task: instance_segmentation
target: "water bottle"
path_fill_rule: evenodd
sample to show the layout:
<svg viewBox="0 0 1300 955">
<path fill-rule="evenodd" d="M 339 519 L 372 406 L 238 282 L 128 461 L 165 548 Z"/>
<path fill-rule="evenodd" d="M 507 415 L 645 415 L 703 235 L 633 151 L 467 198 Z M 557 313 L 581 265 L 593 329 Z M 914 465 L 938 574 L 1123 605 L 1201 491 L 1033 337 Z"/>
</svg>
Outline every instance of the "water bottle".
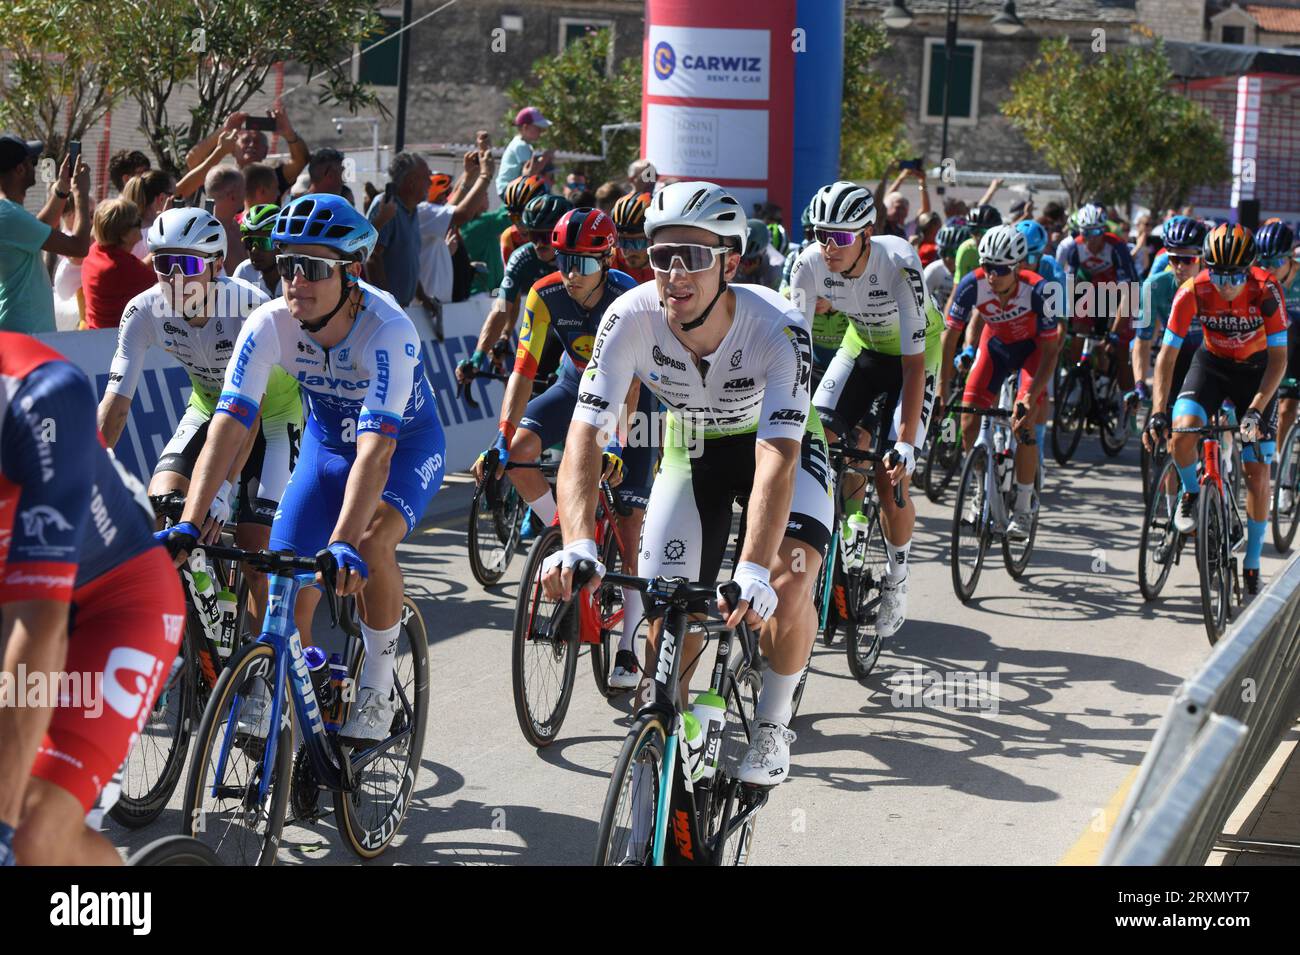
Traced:
<svg viewBox="0 0 1300 955">
<path fill-rule="evenodd" d="M 704 730 L 699 719 L 690 711 L 683 713 L 683 730 L 682 735 L 687 757 L 691 781 L 696 783 L 703 777 L 705 766 L 705 754 L 706 738 Z"/>
<path fill-rule="evenodd" d="M 224 588 L 216 594 L 221 617 L 221 628 L 220 639 L 217 644 L 218 653 L 223 658 L 229 657 L 233 651 L 236 642 L 237 610 L 237 598 L 228 588 Z"/>
<path fill-rule="evenodd" d="M 308 646 L 302 650 L 309 671 L 319 708 L 322 714 L 328 711 L 334 702 L 334 691 L 331 678 L 331 668 L 327 661 L 326 653 L 317 646 Z"/>
<path fill-rule="evenodd" d="M 189 589 L 193 602 L 199 613 L 207 638 L 215 643 L 219 643 L 221 638 L 221 614 L 216 590 L 210 575 L 206 561 L 200 556 L 192 555 L 190 559 L 190 572 L 187 576 Z"/>
<path fill-rule="evenodd" d="M 701 736 L 701 745 L 702 757 L 699 769 L 701 777 L 708 779 L 713 777 L 719 761 L 726 716 L 726 703 L 713 688 L 698 695 L 691 707 L 689 715 L 693 717 L 698 724 Z"/>
<path fill-rule="evenodd" d="M 1014 469 L 1012 465 L 1012 454 L 1005 452 L 998 456 L 997 463 L 997 475 L 999 486 L 1004 493 L 1009 493 L 1011 490 Z"/>
</svg>

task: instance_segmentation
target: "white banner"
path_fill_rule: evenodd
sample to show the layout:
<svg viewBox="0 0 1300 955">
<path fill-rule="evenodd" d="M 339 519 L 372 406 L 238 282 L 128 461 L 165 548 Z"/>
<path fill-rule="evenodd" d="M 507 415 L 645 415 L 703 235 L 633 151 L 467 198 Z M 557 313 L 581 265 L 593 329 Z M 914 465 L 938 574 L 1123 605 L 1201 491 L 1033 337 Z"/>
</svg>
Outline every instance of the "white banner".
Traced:
<svg viewBox="0 0 1300 955">
<path fill-rule="evenodd" d="M 499 405 L 505 385 L 495 382 L 476 382 L 473 394 L 477 409 L 455 395 L 455 364 L 472 354 L 481 327 L 492 301 L 487 295 L 478 295 L 465 302 L 443 305 L 444 342 L 435 341 L 429 316 L 420 305 L 407 310 L 419 331 L 422 344 L 422 361 L 436 397 L 438 412 L 446 437 L 448 471 L 465 470 L 496 435 Z M 186 406 L 191 388 L 188 376 L 178 362 L 160 348 L 150 350 L 125 430 L 114 452 L 120 461 L 146 483 L 165 444 L 173 435 Z M 117 339 L 116 328 L 48 334 L 39 337 L 85 371 L 102 397 Z"/>
<path fill-rule="evenodd" d="M 771 66 L 769 30 L 760 29 L 726 29 L 652 25 L 649 31 L 650 66 L 646 91 L 648 95 L 704 99 L 768 100 Z"/>
<path fill-rule="evenodd" d="M 649 103 L 647 109 L 646 156 L 662 174 L 670 174 L 681 178 L 766 180 L 768 175 L 768 112 L 764 109 L 718 109 Z"/>
</svg>

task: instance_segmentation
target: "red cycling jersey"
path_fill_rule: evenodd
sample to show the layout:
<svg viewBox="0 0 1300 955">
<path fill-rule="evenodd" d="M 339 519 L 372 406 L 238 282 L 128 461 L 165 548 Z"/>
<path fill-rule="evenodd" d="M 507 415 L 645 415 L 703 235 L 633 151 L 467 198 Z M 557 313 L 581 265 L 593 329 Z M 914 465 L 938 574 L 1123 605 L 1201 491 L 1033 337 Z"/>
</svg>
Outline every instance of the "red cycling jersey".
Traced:
<svg viewBox="0 0 1300 955">
<path fill-rule="evenodd" d="M 631 276 L 639 284 L 654 280 L 654 271 L 647 261 L 646 267 L 635 269 L 629 266 L 621 248 L 614 251 L 613 268 Z"/>
<path fill-rule="evenodd" d="M 1050 315 L 1043 295 L 1044 279 L 1038 273 L 1023 269 L 1018 274 L 1019 284 L 1006 302 L 1001 302 L 981 267 L 963 277 L 953 296 L 953 303 L 946 321 L 947 327 L 963 329 L 975 312 L 985 320 L 984 338 L 996 338 L 1007 344 L 1023 341 L 1055 338 L 1061 333 L 1056 318 Z"/>
<path fill-rule="evenodd" d="M 1285 346 L 1288 322 L 1283 292 L 1270 273 L 1253 266 L 1249 271 L 1244 289 L 1230 303 L 1221 295 L 1211 280 L 1208 270 L 1203 270 L 1176 291 L 1171 307 L 1164 342 L 1179 347 L 1195 320 L 1199 317 L 1204 336 L 1204 347 L 1212 354 L 1235 361 L 1245 361 L 1273 346 Z"/>
</svg>

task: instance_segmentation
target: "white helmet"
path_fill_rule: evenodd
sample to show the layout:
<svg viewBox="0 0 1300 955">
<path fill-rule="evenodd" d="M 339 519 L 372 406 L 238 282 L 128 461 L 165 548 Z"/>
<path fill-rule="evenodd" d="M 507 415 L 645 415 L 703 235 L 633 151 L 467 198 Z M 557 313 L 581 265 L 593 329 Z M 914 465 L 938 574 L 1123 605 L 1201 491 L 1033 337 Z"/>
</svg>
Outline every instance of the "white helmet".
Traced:
<svg viewBox="0 0 1300 955">
<path fill-rule="evenodd" d="M 224 255 L 227 251 L 225 228 L 212 214 L 201 208 L 185 207 L 165 210 L 152 222 L 147 237 L 147 244 L 150 251 L 187 252 L 202 256 Z"/>
<path fill-rule="evenodd" d="M 1107 227 L 1107 214 L 1104 207 L 1095 203 L 1090 203 L 1085 205 L 1078 211 L 1077 222 L 1080 229 Z"/>
<path fill-rule="evenodd" d="M 1028 244 L 1024 234 L 1013 226 L 1003 225 L 990 229 L 979 242 L 978 253 L 981 264 L 989 264 L 1001 266 L 1014 266 L 1025 260 L 1028 255 Z"/>
<path fill-rule="evenodd" d="M 819 228 L 855 231 L 875 223 L 877 216 L 873 195 L 870 190 L 853 182 L 841 180 L 822 187 L 813 197 L 810 203 L 810 219 L 813 226 Z"/>
<path fill-rule="evenodd" d="M 748 220 L 739 202 L 718 185 L 701 181 L 672 183 L 655 193 L 645 215 L 645 235 L 652 240 L 655 231 L 668 226 L 688 226 L 703 229 L 725 239 L 730 238 L 737 241 L 740 254 L 744 253 L 748 229 Z"/>
</svg>

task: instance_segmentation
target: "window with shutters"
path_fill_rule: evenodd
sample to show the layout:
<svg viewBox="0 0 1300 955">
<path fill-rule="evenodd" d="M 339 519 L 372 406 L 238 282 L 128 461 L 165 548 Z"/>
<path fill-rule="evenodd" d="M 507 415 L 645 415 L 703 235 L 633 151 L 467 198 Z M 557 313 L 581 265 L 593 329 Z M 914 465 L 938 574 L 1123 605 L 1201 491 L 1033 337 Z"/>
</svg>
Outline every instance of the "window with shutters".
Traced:
<svg viewBox="0 0 1300 955">
<path fill-rule="evenodd" d="M 352 62 L 354 80 L 372 85 L 394 87 L 398 85 L 398 74 L 400 37 L 394 36 L 401 28 L 401 10 L 395 9 L 380 9 L 382 28 L 355 47 Z M 361 52 L 389 35 L 394 37 L 365 52 Z"/>
<path fill-rule="evenodd" d="M 920 120 L 925 123 L 941 123 L 944 112 L 945 78 L 950 77 L 948 96 L 948 110 L 950 125 L 974 125 L 979 117 L 980 72 L 983 40 L 960 40 L 955 44 L 950 67 L 946 62 L 944 38 L 926 38 L 924 55 Z"/>
</svg>

